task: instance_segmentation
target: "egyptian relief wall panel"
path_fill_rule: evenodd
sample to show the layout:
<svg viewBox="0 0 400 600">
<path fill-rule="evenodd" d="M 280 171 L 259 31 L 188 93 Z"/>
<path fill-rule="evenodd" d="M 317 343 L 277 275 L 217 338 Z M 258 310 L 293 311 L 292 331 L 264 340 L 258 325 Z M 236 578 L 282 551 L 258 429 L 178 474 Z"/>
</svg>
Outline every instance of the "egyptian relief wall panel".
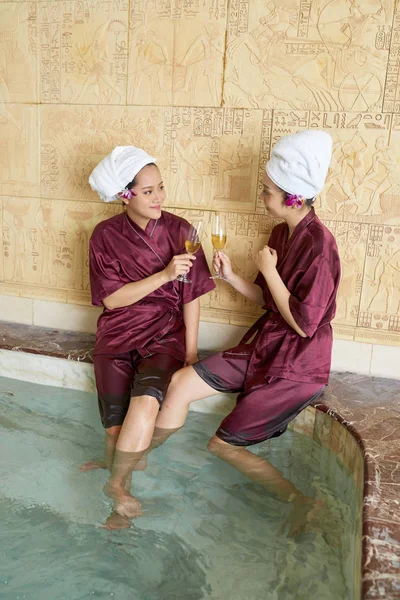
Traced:
<svg viewBox="0 0 400 600">
<path fill-rule="evenodd" d="M 40 111 L 39 106 L 24 104 L 0 103 L 0 193 L 18 196 L 29 194 L 39 196 L 40 192 L 39 180 L 40 161 L 39 150 L 40 120 Z"/>
<path fill-rule="evenodd" d="M 170 191 L 170 205 L 238 211 L 256 211 L 259 174 L 263 167 L 260 163 L 260 153 L 263 141 L 262 136 L 263 118 L 268 122 L 266 136 L 268 140 L 270 135 L 271 111 L 265 111 L 219 108 L 174 108 L 166 110 L 166 139 L 170 146 Z"/>
<path fill-rule="evenodd" d="M 92 203 L 84 201 L 72 201 L 54 200 L 42 198 L 3 196 L 3 226 L 2 230 L 3 256 L 3 281 L 0 288 L 0 293 L 7 289 L 14 293 L 22 292 L 29 297 L 88 304 L 90 299 L 88 269 L 88 244 L 91 233 L 95 225 L 102 220 L 112 217 L 120 211 L 120 207 L 113 204 Z"/>
<path fill-rule="evenodd" d="M 42 103 L 107 104 L 126 104 L 128 23 L 127 4 L 124 0 L 114 0 L 112 2 L 54 1 L 38 3 L 37 26 L 39 33 L 40 86 L 40 98 Z"/>
<path fill-rule="evenodd" d="M 400 344 L 400 13 L 394 0 L 119 0 L 115 1 L 0 1 L 0 164 L 1 230 L 0 293 L 89 305 L 88 240 L 96 223 L 123 210 L 119 204 L 105 205 L 86 183 L 92 169 L 115 145 L 140 145 L 157 158 L 168 191 L 167 209 L 190 219 L 202 218 L 210 234 L 213 210 L 225 211 L 228 225 L 227 251 L 237 272 L 250 279 L 257 273 L 252 258 L 267 241 L 274 223 L 266 214 L 258 192 L 271 147 L 281 136 L 310 128 L 324 129 L 333 137 L 333 156 L 324 191 L 316 201 L 317 212 L 336 237 L 342 260 L 342 278 L 334 327 L 337 338 L 387 344 Z M 243 325 L 251 324 L 261 311 L 219 280 L 216 290 L 201 299 L 203 320 Z M 205 241 L 205 252 L 211 261 L 211 235 Z"/>
<path fill-rule="evenodd" d="M 117 145 L 140 145 L 157 158 L 161 169 L 165 172 L 168 168 L 168 154 L 163 145 L 164 131 L 164 109 L 148 107 L 94 106 L 55 106 L 43 105 L 41 109 L 42 124 L 40 153 L 41 157 L 40 184 L 41 197 L 62 198 L 78 200 L 99 201 L 98 195 L 92 191 L 88 183 L 89 174 L 96 164 Z"/>
<path fill-rule="evenodd" d="M 224 99 L 228 106 L 246 106 L 256 108 L 274 108 L 340 111 L 369 111 L 376 112 L 382 110 L 394 4 L 391 0 L 378 0 L 370 2 L 366 0 L 285 0 L 260 2 L 256 1 L 232 0 L 230 7 Z"/>
<path fill-rule="evenodd" d="M 400 329 L 400 227 L 396 227 L 377 225 L 372 225 L 369 229 L 364 279 L 357 323 L 358 328 L 357 336 L 360 341 L 371 341 L 378 339 L 385 343 L 395 342 L 398 338 L 398 333 Z"/>
<path fill-rule="evenodd" d="M 0 102 L 29 102 L 34 103 L 38 101 L 38 67 L 39 63 L 37 49 L 37 30 L 36 26 L 37 14 L 37 4 L 25 2 L 1 2 L 0 7 Z"/>
<path fill-rule="evenodd" d="M 128 100 L 129 104 L 192 106 L 221 106 L 223 83 L 223 66 L 225 46 L 227 11 L 227 0 L 158 0 L 151 2 L 140 0 L 131 0 L 130 7 L 129 79 Z"/>
</svg>

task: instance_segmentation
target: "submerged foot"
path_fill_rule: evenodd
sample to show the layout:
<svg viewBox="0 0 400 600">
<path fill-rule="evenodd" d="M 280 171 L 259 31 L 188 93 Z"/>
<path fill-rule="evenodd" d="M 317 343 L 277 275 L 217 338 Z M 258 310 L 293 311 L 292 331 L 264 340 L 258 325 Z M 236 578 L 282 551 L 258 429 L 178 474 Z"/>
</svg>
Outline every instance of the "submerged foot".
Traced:
<svg viewBox="0 0 400 600">
<path fill-rule="evenodd" d="M 105 523 L 99 527 L 109 530 L 115 530 L 122 529 L 130 527 L 130 522 L 128 518 L 124 517 L 117 512 L 113 511 L 110 516 L 106 519 Z"/>
<path fill-rule="evenodd" d="M 305 496 L 297 496 L 293 502 L 291 510 L 287 519 L 283 527 L 283 529 L 289 526 L 288 535 L 290 537 L 295 537 L 306 530 L 315 519 L 317 515 L 322 508 L 324 504 L 321 500 L 316 500 L 313 498 Z"/>
<path fill-rule="evenodd" d="M 134 497 L 130 496 L 130 498 L 121 503 L 116 503 L 114 508 L 115 512 L 119 514 L 119 515 L 128 519 L 138 518 L 138 517 L 142 516 L 142 506 L 141 502 Z"/>
<path fill-rule="evenodd" d="M 134 470 L 137 471 L 144 471 L 147 467 L 147 456 L 145 453 L 143 456 L 136 465 Z"/>
<path fill-rule="evenodd" d="M 83 472 L 84 472 L 96 469 L 107 469 L 106 463 L 103 461 L 90 461 L 85 463 L 84 463 L 78 468 Z"/>
<path fill-rule="evenodd" d="M 117 513 L 121 516 L 129 519 L 138 517 L 142 515 L 142 506 L 139 500 L 133 497 L 122 485 L 114 483 L 113 481 L 109 481 L 103 488 L 105 494 L 109 497 L 113 499 L 115 503 L 114 510 Z"/>
</svg>

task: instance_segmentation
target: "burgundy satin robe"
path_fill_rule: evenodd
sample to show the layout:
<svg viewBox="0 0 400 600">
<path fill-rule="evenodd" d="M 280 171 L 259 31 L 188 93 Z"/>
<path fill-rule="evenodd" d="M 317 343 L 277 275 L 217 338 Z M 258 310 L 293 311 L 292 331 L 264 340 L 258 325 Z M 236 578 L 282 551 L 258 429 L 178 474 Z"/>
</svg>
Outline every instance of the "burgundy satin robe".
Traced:
<svg viewBox="0 0 400 600">
<path fill-rule="evenodd" d="M 263 290 L 266 312 L 245 335 L 238 346 L 224 352 L 225 357 L 250 358 L 243 391 L 248 391 L 250 387 L 266 383 L 271 376 L 299 382 L 327 384 L 330 368 L 333 337 L 332 333 L 331 322 L 335 315 L 337 291 L 340 279 L 340 263 L 337 246 L 334 237 L 321 222 L 312 209 L 297 226 L 289 240 L 287 223 L 281 223 L 273 229 L 268 245 L 276 250 L 278 258 L 277 269 L 283 281 L 291 294 L 289 303 L 292 314 L 300 328 L 307 334 L 306 338 L 299 336 L 286 322 L 280 314 L 266 284 L 263 274 L 259 273 L 255 281 Z M 256 337 L 251 340 L 256 331 Z"/>
<path fill-rule="evenodd" d="M 197 253 L 189 277 L 193 283 L 170 282 L 162 286 L 138 302 L 129 306 L 110 310 L 105 308 L 98 321 L 96 339 L 95 354 L 117 354 L 136 349 L 143 358 L 157 352 L 169 354 L 183 361 L 185 357 L 185 327 L 183 321 L 182 305 L 188 303 L 213 289 L 215 285 L 211 279 L 209 270 L 202 248 Z M 97 306 L 103 306 L 103 300 L 126 284 L 144 279 L 164 269 L 175 255 L 185 253 L 184 244 L 190 225 L 187 221 L 175 215 L 163 211 L 160 219 L 150 221 L 144 231 L 124 213 L 99 223 L 94 230 L 90 240 L 90 277 L 92 297 L 92 303 Z"/>
</svg>

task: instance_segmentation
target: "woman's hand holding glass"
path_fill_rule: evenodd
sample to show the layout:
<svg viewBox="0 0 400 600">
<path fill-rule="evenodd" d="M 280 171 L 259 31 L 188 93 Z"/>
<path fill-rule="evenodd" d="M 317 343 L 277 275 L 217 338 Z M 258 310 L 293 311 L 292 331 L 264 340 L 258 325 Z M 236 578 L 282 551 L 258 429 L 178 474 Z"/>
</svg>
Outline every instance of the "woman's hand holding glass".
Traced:
<svg viewBox="0 0 400 600">
<path fill-rule="evenodd" d="M 171 261 L 168 265 L 164 270 L 165 277 L 167 282 L 172 281 L 179 278 L 184 276 L 189 272 L 191 268 L 193 263 L 192 261 L 197 260 L 195 256 L 191 254 L 183 254 L 174 256 Z"/>
<path fill-rule="evenodd" d="M 191 260 L 195 259 L 194 254 L 196 252 L 200 249 L 203 240 L 205 239 L 206 235 L 203 222 L 199 220 L 195 220 L 191 224 L 184 243 L 186 251 L 190 259 Z M 184 283 L 191 283 L 191 280 L 187 278 L 187 274 L 189 270 L 178 275 L 177 280 Z M 190 263 L 190 267 L 192 266 Z"/>
<path fill-rule="evenodd" d="M 215 277 L 217 278 L 223 279 L 229 282 L 232 278 L 234 274 L 232 268 L 231 263 L 229 258 L 226 254 L 221 251 L 215 251 L 213 258 L 213 267 L 214 271 L 219 275 Z"/>
<path fill-rule="evenodd" d="M 226 219 L 223 213 L 215 212 L 217 213 L 213 213 L 211 237 L 214 250 L 213 262 L 213 266 L 215 274 L 211 279 L 225 279 L 224 275 L 220 272 L 221 259 L 219 255 L 222 255 L 221 250 L 225 247 L 227 239 Z"/>
</svg>

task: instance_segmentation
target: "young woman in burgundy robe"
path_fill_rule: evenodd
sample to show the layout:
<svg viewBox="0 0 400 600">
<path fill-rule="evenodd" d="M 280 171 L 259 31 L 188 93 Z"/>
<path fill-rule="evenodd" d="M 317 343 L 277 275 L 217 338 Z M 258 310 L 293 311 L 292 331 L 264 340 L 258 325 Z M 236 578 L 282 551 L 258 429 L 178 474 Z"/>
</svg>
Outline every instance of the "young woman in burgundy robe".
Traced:
<svg viewBox="0 0 400 600">
<path fill-rule="evenodd" d="M 340 276 L 340 265 L 337 247 L 333 236 L 316 215 L 312 204 L 317 194 L 322 190 L 330 161 L 332 142 L 329 135 L 320 131 L 306 131 L 282 138 L 274 147 L 267 165 L 260 196 L 270 217 L 284 220 L 273 229 L 268 245 L 257 254 L 256 262 L 259 272 L 254 282 L 246 281 L 233 272 L 228 256 L 219 251 L 214 264 L 233 288 L 263 308 L 265 312 L 236 347 L 213 355 L 174 374 L 157 421 L 159 427 L 172 432 L 183 425 L 190 403 L 220 392 L 239 392 L 236 407 L 223 421 L 209 443 L 209 450 L 256 481 L 270 487 L 284 500 L 294 501 L 292 513 L 308 511 L 312 500 L 305 497 L 269 463 L 248 451 L 246 447 L 282 434 L 291 420 L 320 395 L 328 380 L 331 360 L 332 338 L 331 322 L 335 313 L 335 302 Z"/>
<path fill-rule="evenodd" d="M 153 447 L 163 442 L 163 433 L 154 428 L 172 374 L 183 366 L 193 364 L 197 359 L 197 340 L 200 308 L 199 297 L 214 288 L 202 248 L 194 255 L 182 253 L 189 228 L 188 221 L 162 210 L 166 195 L 160 172 L 153 159 L 140 148 L 130 147 L 116 147 L 94 170 L 89 180 L 92 187 L 105 202 L 122 198 L 126 211 L 96 225 L 90 241 L 90 279 L 93 305 L 105 307 L 98 321 L 94 357 L 95 374 L 100 414 L 105 431 L 105 463 L 88 463 L 82 466 L 82 471 L 98 467 L 108 468 L 112 473 L 104 491 L 115 500 L 114 512 L 125 518 L 140 515 L 141 505 L 129 492 L 131 471 L 141 467 L 153 438 Z M 177 281 L 177 277 L 190 271 L 191 284 Z M 119 526 L 114 517 L 108 525 Z"/>
</svg>

